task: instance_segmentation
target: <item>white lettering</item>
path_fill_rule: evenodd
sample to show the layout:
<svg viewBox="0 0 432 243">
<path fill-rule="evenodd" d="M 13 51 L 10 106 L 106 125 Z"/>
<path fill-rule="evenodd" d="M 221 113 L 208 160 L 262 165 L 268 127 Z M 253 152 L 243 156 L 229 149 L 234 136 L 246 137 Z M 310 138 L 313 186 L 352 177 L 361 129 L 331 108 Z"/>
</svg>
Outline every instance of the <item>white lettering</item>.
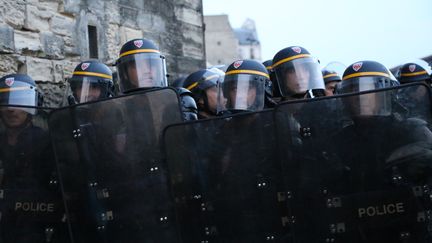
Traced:
<svg viewBox="0 0 432 243">
<path fill-rule="evenodd" d="M 15 211 L 32 212 L 54 212 L 54 203 L 34 202 L 16 202 L 15 205 Z"/>
<path fill-rule="evenodd" d="M 358 208 L 358 217 L 361 218 L 366 216 L 370 217 L 388 215 L 397 213 L 401 213 L 405 212 L 403 203 L 396 203 L 394 204 L 388 204 L 376 206 L 370 206 L 366 208 Z"/>
</svg>

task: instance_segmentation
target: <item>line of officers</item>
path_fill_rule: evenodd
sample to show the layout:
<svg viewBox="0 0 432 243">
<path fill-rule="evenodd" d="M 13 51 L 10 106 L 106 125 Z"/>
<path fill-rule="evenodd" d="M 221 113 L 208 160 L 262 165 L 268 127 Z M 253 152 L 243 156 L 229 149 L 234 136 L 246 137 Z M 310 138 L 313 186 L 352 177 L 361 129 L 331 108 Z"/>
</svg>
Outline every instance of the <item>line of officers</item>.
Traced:
<svg viewBox="0 0 432 243">
<path fill-rule="evenodd" d="M 281 102 L 298 99 L 304 99 L 370 90 L 389 87 L 411 82 L 425 82 L 431 86 L 431 72 L 429 67 L 420 63 L 407 63 L 400 68 L 397 80 L 384 65 L 374 61 L 359 61 L 347 67 L 342 76 L 333 70 L 321 70 L 318 61 L 304 47 L 292 46 L 279 51 L 272 60 L 261 63 L 254 60 L 238 60 L 229 65 L 226 69 L 217 67 L 199 70 L 184 78 L 180 78 L 171 84 L 178 92 L 184 120 L 202 119 L 248 111 L 252 112 L 274 107 Z M 135 39 L 129 41 L 122 46 L 116 65 L 118 87 L 114 85 L 112 71 L 104 64 L 94 59 L 80 63 L 75 69 L 68 81 L 71 90 L 67 96 L 67 104 L 71 105 L 111 98 L 118 94 L 128 94 L 139 91 L 168 86 L 165 58 L 153 42 L 145 39 Z M 11 151 L 18 151 L 20 132 L 30 130 L 30 134 L 41 134 L 23 142 L 40 141 L 44 138 L 42 130 L 32 125 L 31 116 L 36 114 L 35 109 L 25 108 L 17 109 L 1 109 L 0 116 L 8 135 L 2 141 L 1 160 L 8 161 L 7 153 L 13 160 L 15 155 Z M 43 97 L 32 78 L 23 74 L 11 74 L 0 78 L 0 105 L 20 105 L 34 107 L 42 107 Z M 45 150 L 36 146 L 34 150 Z M 27 153 L 30 158 L 35 156 L 31 153 Z M 43 205 L 48 210 L 49 206 Z M 0 238 L 7 241 L 8 238 Z"/>
<path fill-rule="evenodd" d="M 230 114 L 245 111 L 257 111 L 267 108 L 272 108 L 278 103 L 289 100 L 311 98 L 383 88 L 406 83 L 421 81 L 431 84 L 431 68 L 420 62 L 407 63 L 400 67 L 397 80 L 384 65 L 374 61 L 361 61 L 348 66 L 342 76 L 334 70 L 326 69 L 321 70 L 318 60 L 311 55 L 305 48 L 298 46 L 292 46 L 281 50 L 270 60 L 260 63 L 254 60 L 237 60 L 225 68 L 216 67 L 198 70 L 185 78 L 179 78 L 171 84 L 178 92 L 181 101 L 183 114 L 185 120 L 208 118 L 223 114 Z M 118 89 L 114 85 L 112 71 L 104 64 L 96 60 L 91 60 L 80 63 L 74 70 L 72 77 L 68 79 L 70 90 L 66 100 L 69 105 L 113 97 L 118 93 L 125 94 L 148 89 L 168 86 L 165 58 L 153 42 L 146 39 L 135 39 L 129 41 L 122 46 L 116 65 L 118 78 Z M 30 76 L 19 74 L 5 75 L 0 79 L 1 99 L 3 104 L 8 104 L 34 106 L 41 106 L 42 98 Z M 15 98 L 22 95 L 12 95 L 11 92 L 20 92 L 25 98 Z"/>
</svg>

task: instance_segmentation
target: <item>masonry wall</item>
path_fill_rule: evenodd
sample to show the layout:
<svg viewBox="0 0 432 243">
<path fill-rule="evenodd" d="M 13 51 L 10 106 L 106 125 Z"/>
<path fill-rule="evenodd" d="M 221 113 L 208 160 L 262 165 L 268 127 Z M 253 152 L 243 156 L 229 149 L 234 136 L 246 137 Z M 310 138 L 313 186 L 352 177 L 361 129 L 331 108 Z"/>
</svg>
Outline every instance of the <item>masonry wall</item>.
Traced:
<svg viewBox="0 0 432 243">
<path fill-rule="evenodd" d="M 98 59 L 112 67 L 117 59 L 120 48 L 129 39 L 143 37 L 153 40 L 160 48 L 162 53 L 167 57 L 167 67 L 171 81 L 180 75 L 186 75 L 200 68 L 205 67 L 205 49 L 203 27 L 202 0 L 49 0 L 0 0 L 0 75 L 15 73 L 25 73 L 31 76 L 45 92 L 47 105 L 55 106 L 60 103 L 65 87 L 65 78 L 70 77 L 73 70 L 78 63 L 90 59 L 88 25 L 96 27 L 97 37 L 97 49 Z"/>
</svg>

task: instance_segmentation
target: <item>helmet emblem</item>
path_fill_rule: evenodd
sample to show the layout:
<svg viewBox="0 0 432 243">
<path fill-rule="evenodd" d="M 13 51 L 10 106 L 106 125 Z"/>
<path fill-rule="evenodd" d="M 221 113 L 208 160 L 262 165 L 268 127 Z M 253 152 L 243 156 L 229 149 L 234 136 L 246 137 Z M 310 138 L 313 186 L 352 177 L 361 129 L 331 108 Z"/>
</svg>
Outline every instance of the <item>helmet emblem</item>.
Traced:
<svg viewBox="0 0 432 243">
<path fill-rule="evenodd" d="M 237 69 L 238 68 L 242 65 L 243 61 L 239 60 L 241 61 L 235 61 L 233 65 L 233 67 Z"/>
<path fill-rule="evenodd" d="M 414 64 L 410 65 L 409 66 L 409 70 L 410 72 L 414 72 L 416 68 L 416 65 Z"/>
<path fill-rule="evenodd" d="M 301 48 L 299 47 L 292 47 L 291 49 L 295 52 L 299 54 L 301 53 Z"/>
<path fill-rule="evenodd" d="M 136 47 L 141 48 L 143 44 L 143 40 L 136 40 L 133 42 Z"/>
<path fill-rule="evenodd" d="M 81 65 L 81 69 L 84 70 L 86 70 L 90 65 L 90 63 L 82 63 Z"/>
<path fill-rule="evenodd" d="M 362 66 L 363 63 L 362 62 L 358 62 L 358 63 L 353 64 L 352 68 L 353 68 L 355 72 L 356 70 L 356 72 L 360 70 Z"/>
<path fill-rule="evenodd" d="M 14 81 L 14 77 L 8 77 L 10 78 L 6 78 L 5 81 L 6 85 L 11 86 L 13 85 Z"/>
</svg>

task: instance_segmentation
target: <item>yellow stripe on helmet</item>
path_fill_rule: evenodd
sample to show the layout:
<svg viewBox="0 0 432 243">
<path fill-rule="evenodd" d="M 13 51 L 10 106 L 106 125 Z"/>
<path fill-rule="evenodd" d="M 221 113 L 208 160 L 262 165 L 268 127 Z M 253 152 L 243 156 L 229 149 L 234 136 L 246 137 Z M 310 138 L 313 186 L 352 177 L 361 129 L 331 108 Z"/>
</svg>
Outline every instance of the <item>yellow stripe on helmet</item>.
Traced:
<svg viewBox="0 0 432 243">
<path fill-rule="evenodd" d="M 408 73 L 401 73 L 401 76 L 404 77 L 416 76 L 420 75 L 427 74 L 427 71 L 418 71 L 420 72 Z"/>
<path fill-rule="evenodd" d="M 186 88 L 187 89 L 190 91 L 198 85 L 198 82 L 195 82 L 193 83 Z M 204 79 L 204 81 L 205 81 L 209 80 L 213 78 L 217 78 L 220 76 L 218 75 L 210 75 L 210 76 Z"/>
<path fill-rule="evenodd" d="M 104 74 L 93 72 L 77 71 L 73 72 L 73 75 L 80 75 L 91 76 L 100 77 L 108 79 L 112 79 L 112 76 Z"/>
<path fill-rule="evenodd" d="M 234 74 L 255 74 L 263 76 L 269 79 L 269 75 L 266 73 L 258 71 L 252 70 L 231 70 L 233 71 L 226 72 L 225 75 L 226 76 Z"/>
<path fill-rule="evenodd" d="M 121 53 L 119 57 L 122 57 L 128 55 L 139 53 L 160 53 L 160 51 L 159 50 L 151 49 L 136 49 L 138 50 L 133 50 L 122 53 Z"/>
<path fill-rule="evenodd" d="M 333 73 L 332 74 L 328 74 L 322 77 L 325 79 L 326 78 L 338 76 L 337 74 Z"/>
<path fill-rule="evenodd" d="M 311 57 L 311 55 L 309 54 L 299 54 L 301 55 L 297 55 L 286 58 L 279 61 L 272 65 L 272 68 L 274 68 L 284 63 L 295 59 L 302 58 Z"/>
<path fill-rule="evenodd" d="M 31 87 L 29 86 L 24 86 L 26 87 L 22 87 L 6 88 L 2 88 L 0 89 L 0 93 L 13 91 L 24 90 L 31 90 Z"/>
<path fill-rule="evenodd" d="M 381 76 L 389 78 L 391 76 L 387 73 L 381 72 L 357 72 L 359 73 L 355 73 L 348 75 L 345 76 L 344 75 L 343 80 L 346 80 L 350 78 L 362 76 Z"/>
</svg>

